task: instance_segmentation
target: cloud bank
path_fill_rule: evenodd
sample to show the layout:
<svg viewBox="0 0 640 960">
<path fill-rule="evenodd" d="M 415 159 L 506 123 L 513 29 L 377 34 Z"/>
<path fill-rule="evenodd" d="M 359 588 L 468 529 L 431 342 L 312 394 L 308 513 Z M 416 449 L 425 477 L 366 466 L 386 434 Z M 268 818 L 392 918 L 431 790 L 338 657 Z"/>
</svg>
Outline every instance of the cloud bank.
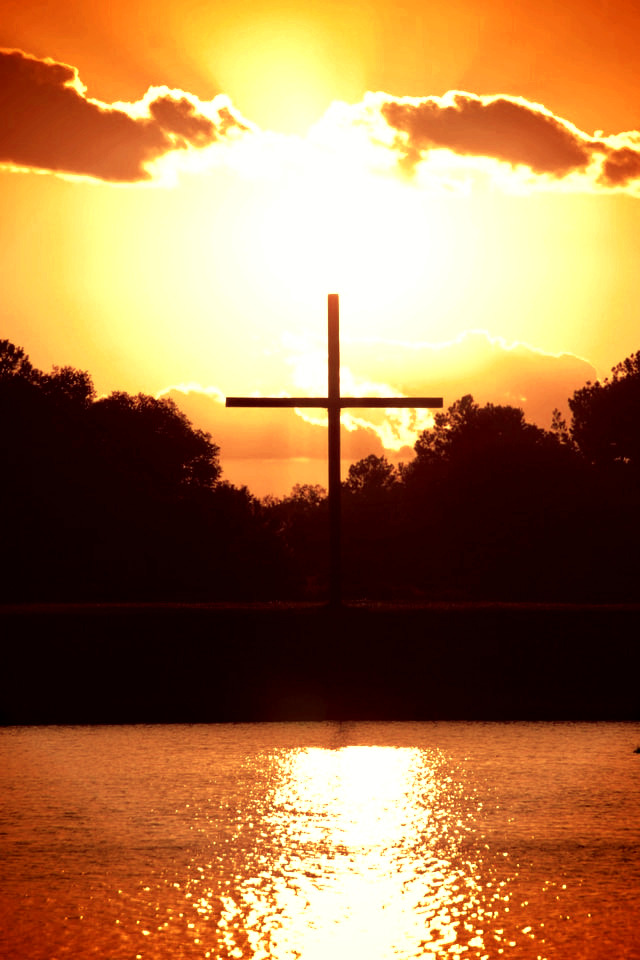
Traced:
<svg viewBox="0 0 640 960">
<path fill-rule="evenodd" d="M 223 459 L 240 459 L 277 460 L 298 459 L 325 460 L 327 455 L 327 431 L 320 421 L 320 410 L 315 421 L 304 418 L 291 409 L 283 409 L 225 408 L 223 394 L 214 387 L 205 388 L 197 384 L 187 384 L 167 388 L 161 395 L 172 398 L 195 425 L 210 432 L 221 449 Z M 382 443 L 374 427 L 360 427 L 350 430 L 343 424 L 341 432 L 342 455 L 346 459 L 358 460 L 373 452 L 380 455 L 383 451 Z"/>
<path fill-rule="evenodd" d="M 396 98 L 384 93 L 368 93 L 360 104 L 334 103 L 312 131 L 306 146 L 320 148 L 321 156 L 328 149 L 339 162 L 353 166 L 355 156 L 364 169 L 415 173 L 426 169 L 432 178 L 448 180 L 444 169 L 450 163 L 449 179 L 474 172 L 493 175 L 505 186 L 505 169 L 518 174 L 520 186 L 569 189 L 591 192 L 621 190 L 640 195 L 640 131 L 630 131 L 608 136 L 589 134 L 541 105 L 506 93 L 488 96 L 452 90 L 443 96 Z M 250 133 L 257 141 L 260 130 L 241 116 L 225 95 L 204 102 L 189 92 L 154 86 L 137 102 L 108 104 L 89 97 L 75 67 L 49 59 L 40 59 L 18 50 L 0 49 L 0 164 L 120 183 L 147 181 L 158 175 L 153 165 L 168 154 L 185 157 L 216 144 L 229 144 Z M 291 161 L 304 163 L 301 138 L 269 133 L 261 138 L 265 156 L 279 155 L 283 166 Z M 487 162 L 502 168 L 488 171 Z"/>
<path fill-rule="evenodd" d="M 441 98 L 433 97 L 420 100 L 386 101 L 381 106 L 381 113 L 386 123 L 400 134 L 396 146 L 409 163 L 415 163 L 430 150 L 444 148 L 460 155 L 488 157 L 514 165 L 525 165 L 535 173 L 562 177 L 575 170 L 586 170 L 599 143 L 542 107 L 517 98 L 504 97 L 481 97 L 466 93 L 452 92 Z"/>
<path fill-rule="evenodd" d="M 131 104 L 106 104 L 88 97 L 75 67 L 48 59 L 37 59 L 18 50 L 0 50 L 0 164 L 94 178 L 114 183 L 130 183 L 152 179 L 150 164 L 171 152 L 203 148 L 248 128 L 224 96 L 206 103 L 189 94 L 164 87 L 151 87 L 141 101 Z"/>
<path fill-rule="evenodd" d="M 549 354 L 523 343 L 512 343 L 481 330 L 470 330 L 448 342 L 436 344 L 387 343 L 365 342 L 358 344 L 359 361 L 374 377 L 383 372 L 406 396 L 421 393 L 443 395 L 446 407 L 463 395 L 471 393 L 478 402 L 510 405 L 522 408 L 527 419 L 544 428 L 549 428 L 553 411 L 556 407 L 568 413 L 568 398 L 588 381 L 597 379 L 597 370 L 587 360 L 569 353 Z"/>
<path fill-rule="evenodd" d="M 465 394 L 471 393 L 478 402 L 504 404 L 523 408 L 527 419 L 545 428 L 550 427 L 553 408 L 558 407 L 567 412 L 567 399 L 588 380 L 595 380 L 598 374 L 590 363 L 571 354 L 549 355 L 522 344 L 511 344 L 480 331 L 469 331 L 450 343 L 417 345 L 374 341 L 359 344 L 359 368 L 375 379 L 383 369 L 391 387 L 404 395 L 443 395 L 445 409 Z M 326 427 L 305 415 L 315 411 L 269 410 L 248 408 L 228 409 L 224 407 L 224 395 L 216 388 L 191 384 L 169 387 L 161 394 L 172 398 L 196 426 L 209 431 L 221 448 L 222 459 L 298 459 L 325 460 L 327 453 Z M 399 455 L 409 460 L 417 434 L 426 426 L 426 414 L 412 421 L 410 411 L 387 412 L 358 410 L 356 418 L 343 413 L 342 455 L 345 460 L 358 460 L 372 453 Z M 342 370 L 343 394 L 359 395 L 348 384 L 364 383 L 365 377 Z"/>
<path fill-rule="evenodd" d="M 443 96 L 395 98 L 383 93 L 367 93 L 360 105 L 334 104 L 318 126 L 324 140 L 330 139 L 332 129 L 345 137 L 350 130 L 359 130 L 381 151 L 393 155 L 398 168 L 409 175 L 426 169 L 434 179 L 446 171 L 448 154 L 452 178 L 475 172 L 491 176 L 506 186 L 505 167 L 520 175 L 514 183 L 545 189 L 562 187 L 594 193 L 621 188 L 635 194 L 640 192 L 640 131 L 630 131 L 608 136 L 585 133 L 568 120 L 554 114 L 544 106 L 519 97 L 501 94 L 485 96 L 463 91 L 450 91 Z M 488 167 L 487 162 L 496 164 L 494 170 Z"/>
</svg>

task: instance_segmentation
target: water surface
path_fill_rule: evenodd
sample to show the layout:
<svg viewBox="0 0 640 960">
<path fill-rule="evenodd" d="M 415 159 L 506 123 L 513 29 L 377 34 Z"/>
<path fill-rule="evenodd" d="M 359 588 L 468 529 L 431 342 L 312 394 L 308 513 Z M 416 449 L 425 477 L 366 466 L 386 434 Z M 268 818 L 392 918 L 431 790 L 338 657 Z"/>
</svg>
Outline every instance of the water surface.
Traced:
<svg viewBox="0 0 640 960">
<path fill-rule="evenodd" d="M 110 960 L 173 960 L 187 958 L 254 958 L 278 960 L 375 960 L 448 957 L 589 960 L 640 958 L 640 756 L 632 752 L 640 740 L 639 724 L 304 723 L 231 725 L 7 728 L 0 731 L 0 955 L 7 960 L 49 960 L 94 956 Z"/>
</svg>

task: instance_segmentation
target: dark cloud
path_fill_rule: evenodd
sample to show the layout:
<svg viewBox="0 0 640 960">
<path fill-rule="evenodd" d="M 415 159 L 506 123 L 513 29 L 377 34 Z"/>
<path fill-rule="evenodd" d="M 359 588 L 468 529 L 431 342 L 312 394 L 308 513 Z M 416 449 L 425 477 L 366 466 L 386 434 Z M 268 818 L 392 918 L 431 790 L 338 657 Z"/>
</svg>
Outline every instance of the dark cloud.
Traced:
<svg viewBox="0 0 640 960">
<path fill-rule="evenodd" d="M 505 96 L 481 97 L 466 93 L 454 93 L 442 98 L 426 98 L 418 102 L 388 101 L 382 105 L 381 111 L 386 123 L 406 136 L 399 138 L 398 147 L 403 150 L 406 162 L 412 166 L 424 153 L 436 148 L 447 148 L 458 154 L 489 157 L 515 165 L 526 165 L 535 173 L 562 177 L 573 171 L 587 169 L 593 154 L 600 144 L 537 105 Z"/>
<path fill-rule="evenodd" d="M 106 104 L 88 97 L 75 67 L 48 59 L 37 59 L 18 50 L 0 50 L 0 164 L 124 183 L 151 180 L 150 163 L 171 152 L 203 148 L 250 128 L 241 121 L 223 97 L 206 103 L 186 92 L 152 87 L 138 103 Z M 454 90 L 441 98 L 395 99 L 385 94 L 374 94 L 376 123 L 381 119 L 395 134 L 394 150 L 401 155 L 400 164 L 411 169 L 433 149 L 445 148 L 463 156 L 486 157 L 528 168 L 534 173 L 559 179 L 573 173 L 583 173 L 590 189 L 635 189 L 640 177 L 640 135 L 635 132 L 609 137 L 593 138 L 539 105 L 520 98 L 501 95 L 486 97 Z"/>
<path fill-rule="evenodd" d="M 75 68 L 62 63 L 34 58 L 16 50 L 0 50 L 0 163 L 91 177 L 114 182 L 132 182 L 151 179 L 146 165 L 170 151 L 209 145 L 236 123 L 230 111 L 224 107 L 219 126 L 199 111 L 195 99 L 163 90 L 148 96 L 147 110 L 133 109 L 123 104 L 112 106 L 87 98 Z"/>
<path fill-rule="evenodd" d="M 211 143 L 216 137 L 216 127 L 210 119 L 197 113 L 193 104 L 186 98 L 174 99 L 169 96 L 162 96 L 151 102 L 149 108 L 149 112 L 158 125 L 166 131 L 180 135 L 193 144 L 205 146 Z"/>
<path fill-rule="evenodd" d="M 238 120 L 228 107 L 222 107 L 218 110 L 219 120 L 219 130 L 220 134 L 225 135 L 231 127 L 247 132 L 250 128 Z"/>
<path fill-rule="evenodd" d="M 625 186 L 632 181 L 640 178 L 640 150 L 629 146 L 609 150 L 604 160 L 600 177 L 600 182 L 606 186 L 616 187 Z"/>
</svg>

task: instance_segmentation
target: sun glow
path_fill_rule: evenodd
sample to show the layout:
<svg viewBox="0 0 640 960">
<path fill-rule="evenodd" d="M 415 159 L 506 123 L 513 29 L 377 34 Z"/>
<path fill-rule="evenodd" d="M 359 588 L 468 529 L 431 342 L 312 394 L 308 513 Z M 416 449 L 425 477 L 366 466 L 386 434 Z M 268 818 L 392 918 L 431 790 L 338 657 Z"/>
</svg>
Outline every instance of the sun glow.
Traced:
<svg viewBox="0 0 640 960">
<path fill-rule="evenodd" d="M 339 290 L 344 307 L 344 336 L 370 334 L 371 317 L 384 313 L 388 316 L 387 331 L 393 326 L 392 314 L 417 301 L 417 290 L 429 276 L 432 280 L 432 309 L 437 312 L 443 307 L 454 279 L 455 265 L 454 249 L 465 248 L 465 237 L 460 228 L 460 213 L 451 215 L 459 200 L 439 189 L 421 189 L 388 171 L 375 171 L 373 153 L 365 164 L 359 144 L 355 144 L 351 163 L 345 163 L 321 148 L 306 146 L 301 152 L 300 163 L 287 165 L 285 173 L 264 167 L 265 187 L 259 213 L 254 216 L 250 235 L 246 237 L 247 251 L 265 283 L 286 287 L 288 298 L 304 304 L 324 302 L 327 291 Z"/>
<path fill-rule="evenodd" d="M 230 137 L 200 150 L 173 151 L 158 162 L 166 176 L 161 184 L 133 188 L 84 183 L 81 193 L 56 180 L 59 213 L 55 223 L 71 224 L 84 241 L 63 263 L 76 265 L 73 275 L 61 269 L 59 283 L 74 284 L 75 298 L 68 315 L 76 313 L 92 332 L 92 350 L 118 372 L 118 386 L 158 392 L 171 383 L 193 381 L 215 385 L 224 393 L 303 391 L 325 393 L 326 293 L 340 293 L 343 378 L 355 374 L 343 392 L 420 393 L 420 344 L 449 343 L 473 328 L 510 341 L 527 342 L 548 353 L 569 350 L 588 327 L 587 318 L 598 309 L 598 276 L 581 270 L 601 240 L 597 230 L 588 228 L 588 201 L 575 195 L 508 195 L 480 176 L 467 191 L 450 155 L 438 151 L 409 178 L 398 167 L 396 157 L 364 127 L 351 122 L 347 104 L 335 104 L 306 136 L 270 133 L 241 123 Z M 402 371 L 392 378 L 381 346 L 385 369 L 362 366 L 362 343 L 415 343 L 414 356 L 404 355 Z M 301 354 L 285 349 L 285 336 L 306 338 L 305 350 L 322 354 L 322 378 L 318 385 L 304 384 L 295 369 Z M 413 444 L 414 423 L 401 424 L 396 413 L 396 439 L 385 436 L 384 445 Z M 444 393 L 431 378 L 427 392 Z M 51 248 L 66 251 L 66 236 Z M 563 217 L 552 215 L 561 203 Z M 345 425 L 357 423 L 345 413 Z"/>
<path fill-rule="evenodd" d="M 368 3 L 297 5 L 287 0 L 274 5 L 267 0 L 237 0 L 233 5 L 216 7 L 215 35 L 199 39 L 210 65 L 211 75 L 263 128 L 302 134 L 324 111 L 329 102 L 345 94 L 357 98 L 366 87 L 366 62 L 375 56 L 377 24 Z M 335 15 L 339 15 L 340 27 L 336 30 Z"/>
</svg>

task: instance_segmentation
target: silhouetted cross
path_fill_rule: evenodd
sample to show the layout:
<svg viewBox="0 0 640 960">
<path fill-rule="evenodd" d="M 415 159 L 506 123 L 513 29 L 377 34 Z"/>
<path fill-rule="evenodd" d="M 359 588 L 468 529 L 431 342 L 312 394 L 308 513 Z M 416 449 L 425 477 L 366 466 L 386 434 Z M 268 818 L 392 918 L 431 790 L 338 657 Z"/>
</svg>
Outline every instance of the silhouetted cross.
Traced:
<svg viewBox="0 0 640 960">
<path fill-rule="evenodd" d="M 341 488 L 340 465 L 340 411 L 345 408 L 442 408 L 443 398 L 423 397 L 409 398 L 383 397 L 365 398 L 341 397 L 340 392 L 339 300 L 338 294 L 328 294 L 328 397 L 292 397 L 280 398 L 226 397 L 226 407 L 324 408 L 328 410 L 328 479 L 330 546 L 330 573 L 329 600 L 332 605 L 339 605 L 341 601 Z"/>
</svg>

